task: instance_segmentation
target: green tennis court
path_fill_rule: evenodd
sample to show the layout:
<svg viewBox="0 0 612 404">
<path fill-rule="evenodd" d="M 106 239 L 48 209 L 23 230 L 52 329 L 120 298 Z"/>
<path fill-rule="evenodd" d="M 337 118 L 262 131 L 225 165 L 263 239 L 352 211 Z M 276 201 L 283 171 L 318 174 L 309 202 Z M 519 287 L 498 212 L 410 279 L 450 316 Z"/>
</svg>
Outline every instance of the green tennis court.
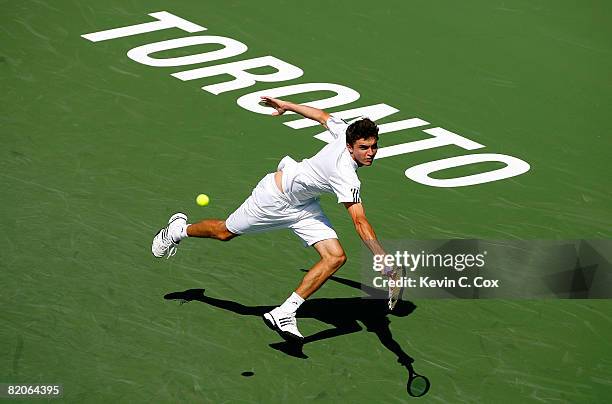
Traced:
<svg viewBox="0 0 612 404">
<path fill-rule="evenodd" d="M 332 113 L 382 104 L 397 111 L 376 120 L 381 125 L 407 120 L 422 124 L 381 134 L 380 143 L 388 155 L 361 172 L 363 206 L 381 239 L 610 240 L 612 225 L 610 111 L 612 104 L 612 4 L 599 1 L 362 1 L 314 2 L 184 1 L 2 1 L 0 62 L 2 90 L 0 181 L 2 185 L 0 299 L 0 384 L 62 384 L 65 402 L 127 402 L 278 403 L 282 402 L 359 403 L 429 402 L 470 403 L 606 403 L 612 398 L 612 302 L 608 299 L 416 299 L 405 293 L 404 312 L 386 315 L 368 307 L 361 290 L 362 244 L 345 209 L 331 196 L 322 198 L 323 208 L 333 224 L 350 259 L 305 305 L 300 330 L 313 337 L 299 353 L 290 350 L 261 322 L 260 311 L 283 301 L 318 257 L 287 230 L 237 238 L 229 243 L 206 240 L 185 241 L 173 259 L 157 261 L 150 253 L 152 236 L 174 211 L 184 211 L 193 220 L 208 217 L 226 218 L 285 154 L 299 160 L 314 155 L 325 143 L 316 137 L 324 128 L 287 126 L 297 115 L 265 116 L 244 96 L 288 86 L 311 85 L 308 92 L 297 92 L 286 99 L 303 103 L 344 95 L 345 102 L 326 108 Z M 239 88 L 213 87 L 236 79 L 227 70 L 183 81 L 171 74 L 269 56 L 304 72 L 298 78 L 257 82 Z M 148 14 L 164 11 L 189 23 L 193 33 L 175 25 L 96 41 L 81 36 L 160 20 Z M 424 397 L 414 399 L 405 392 L 409 373 L 398 361 L 404 354 L 414 359 L 414 368 L 429 379 L 432 387 Z M 425 177 L 438 184 L 505 168 L 515 169 L 505 178 L 464 186 L 435 186 L 422 183 Z M 147 44 L 200 35 L 226 38 L 153 52 Z M 439 161 L 467 155 L 489 155 L 484 159 L 422 174 Z M 238 42 L 249 49 L 207 61 L 180 58 L 239 48 Z M 433 145 L 434 127 L 462 137 L 460 142 Z M 271 75 L 279 69 L 265 65 L 250 68 L 250 74 Z M 210 206 L 198 207 L 194 199 L 201 192 L 211 196 Z M 536 265 L 516 268 L 517 278 L 539 270 Z M 190 290 L 187 301 L 163 298 L 167 295 Z M 146 65 L 143 60 L 175 61 L 164 66 Z M 612 250 L 600 253 L 611 263 Z"/>
</svg>

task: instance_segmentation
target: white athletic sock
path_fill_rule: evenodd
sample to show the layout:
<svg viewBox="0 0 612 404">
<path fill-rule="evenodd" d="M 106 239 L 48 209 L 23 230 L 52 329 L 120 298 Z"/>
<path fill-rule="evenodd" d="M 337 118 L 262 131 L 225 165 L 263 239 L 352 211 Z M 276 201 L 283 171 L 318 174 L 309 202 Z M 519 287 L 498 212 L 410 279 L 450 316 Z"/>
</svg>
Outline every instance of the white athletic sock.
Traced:
<svg viewBox="0 0 612 404">
<path fill-rule="evenodd" d="M 187 230 L 187 228 L 192 224 L 186 224 L 186 226 L 181 229 L 180 238 L 181 240 L 188 237 Z"/>
<path fill-rule="evenodd" d="M 280 307 L 281 310 L 288 313 L 295 313 L 296 311 L 301 305 L 304 301 L 304 299 L 294 292 L 287 299 Z"/>
<path fill-rule="evenodd" d="M 180 242 L 181 240 L 188 237 L 187 232 L 187 227 L 191 224 L 187 224 L 179 229 L 175 229 L 171 234 L 172 240 L 176 243 Z"/>
</svg>

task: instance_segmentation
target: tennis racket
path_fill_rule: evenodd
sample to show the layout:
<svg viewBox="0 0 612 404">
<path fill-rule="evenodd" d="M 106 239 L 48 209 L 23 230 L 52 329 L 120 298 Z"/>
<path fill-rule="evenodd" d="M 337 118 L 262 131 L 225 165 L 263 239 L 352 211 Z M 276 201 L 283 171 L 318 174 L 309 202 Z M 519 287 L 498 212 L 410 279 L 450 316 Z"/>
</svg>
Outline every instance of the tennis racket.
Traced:
<svg viewBox="0 0 612 404">
<path fill-rule="evenodd" d="M 403 275 L 403 268 L 399 267 L 395 267 L 393 271 L 388 274 L 389 280 L 394 281 L 392 286 L 390 281 L 388 288 L 388 307 L 390 311 L 393 310 L 397 303 L 400 299 L 403 291 L 403 287 L 398 285 Z"/>
</svg>

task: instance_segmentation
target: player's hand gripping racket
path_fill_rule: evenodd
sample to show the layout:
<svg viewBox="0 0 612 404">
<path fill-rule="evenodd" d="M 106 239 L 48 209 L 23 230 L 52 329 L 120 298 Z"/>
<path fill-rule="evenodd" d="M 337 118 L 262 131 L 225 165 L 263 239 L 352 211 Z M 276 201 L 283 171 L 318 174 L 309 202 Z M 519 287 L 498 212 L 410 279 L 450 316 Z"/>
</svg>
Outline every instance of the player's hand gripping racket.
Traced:
<svg viewBox="0 0 612 404">
<path fill-rule="evenodd" d="M 429 391 L 430 385 L 428 378 L 415 372 L 411 364 L 408 368 L 410 375 L 407 384 L 407 391 L 410 396 L 415 397 L 420 397 L 424 395 Z"/>
</svg>

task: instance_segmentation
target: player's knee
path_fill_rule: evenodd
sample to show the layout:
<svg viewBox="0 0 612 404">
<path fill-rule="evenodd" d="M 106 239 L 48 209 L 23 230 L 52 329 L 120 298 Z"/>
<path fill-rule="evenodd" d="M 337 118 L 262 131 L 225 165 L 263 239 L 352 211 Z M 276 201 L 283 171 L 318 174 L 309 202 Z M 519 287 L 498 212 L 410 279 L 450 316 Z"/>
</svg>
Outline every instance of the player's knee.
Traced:
<svg viewBox="0 0 612 404">
<path fill-rule="evenodd" d="M 344 252 L 339 252 L 341 253 L 331 254 L 326 256 L 325 259 L 329 265 L 335 269 L 337 269 L 344 265 L 347 260 L 347 258 Z"/>
<path fill-rule="evenodd" d="M 339 267 L 343 266 L 346 262 L 348 258 L 347 257 L 343 252 L 338 258 L 338 267 Z"/>
</svg>

